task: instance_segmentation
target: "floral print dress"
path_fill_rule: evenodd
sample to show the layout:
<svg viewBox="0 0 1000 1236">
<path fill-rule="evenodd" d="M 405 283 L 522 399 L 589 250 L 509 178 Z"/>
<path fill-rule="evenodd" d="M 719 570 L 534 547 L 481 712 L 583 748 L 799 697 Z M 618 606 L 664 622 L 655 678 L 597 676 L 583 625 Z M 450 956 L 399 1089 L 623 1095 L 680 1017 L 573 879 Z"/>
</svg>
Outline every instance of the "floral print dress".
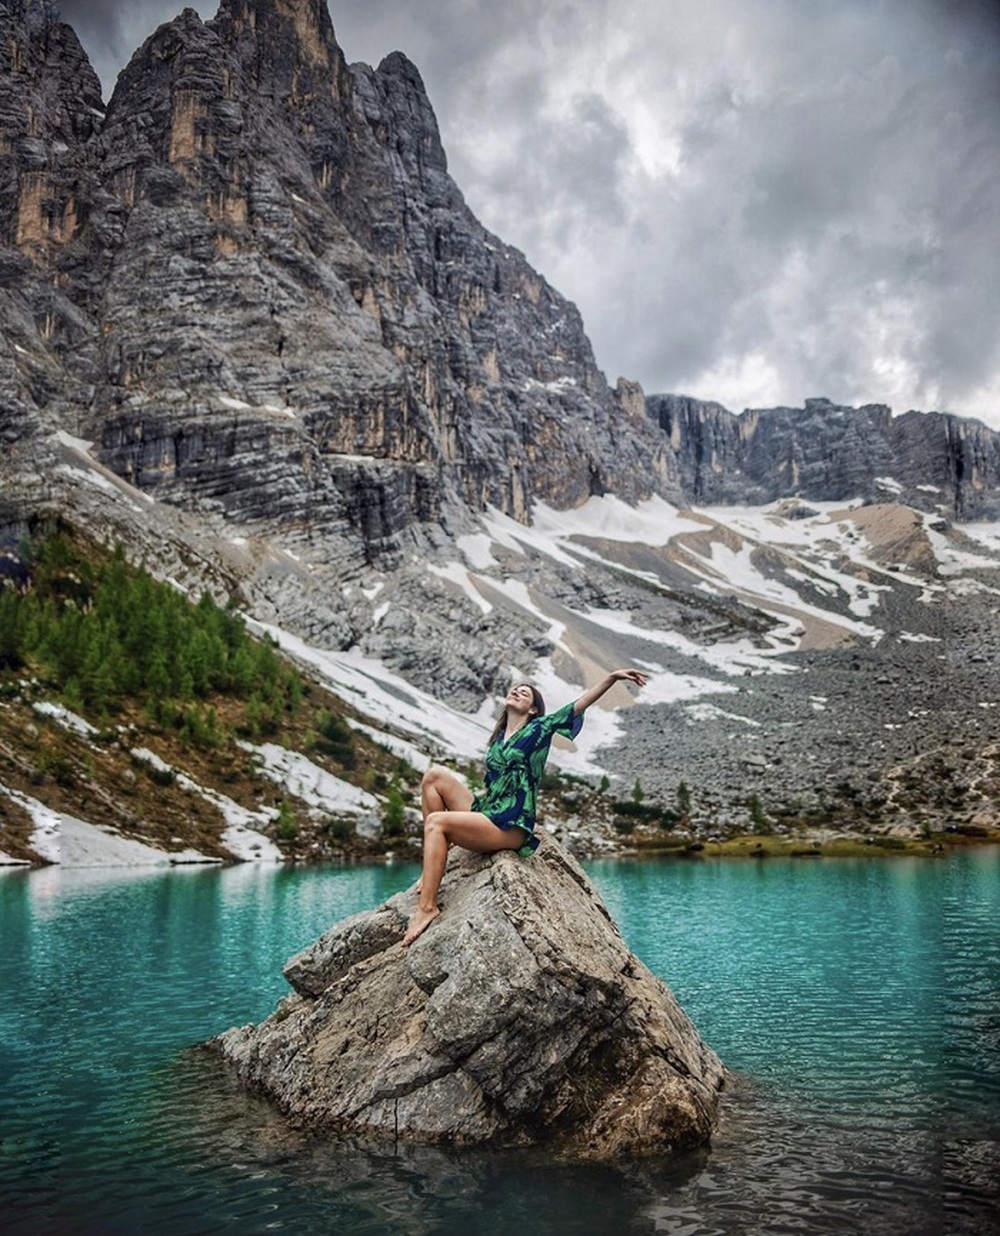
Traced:
<svg viewBox="0 0 1000 1236">
<path fill-rule="evenodd" d="M 557 733 L 571 739 L 578 735 L 583 723 L 583 714 L 574 713 L 574 704 L 570 703 L 555 712 L 532 718 L 507 739 L 501 736 L 491 743 L 486 754 L 483 792 L 474 798 L 471 809 L 485 814 L 494 824 L 504 830 L 517 826 L 527 833 L 526 844 L 517 852 L 526 858 L 540 845 L 535 833 L 537 791 L 545 766 L 553 736 Z"/>
</svg>

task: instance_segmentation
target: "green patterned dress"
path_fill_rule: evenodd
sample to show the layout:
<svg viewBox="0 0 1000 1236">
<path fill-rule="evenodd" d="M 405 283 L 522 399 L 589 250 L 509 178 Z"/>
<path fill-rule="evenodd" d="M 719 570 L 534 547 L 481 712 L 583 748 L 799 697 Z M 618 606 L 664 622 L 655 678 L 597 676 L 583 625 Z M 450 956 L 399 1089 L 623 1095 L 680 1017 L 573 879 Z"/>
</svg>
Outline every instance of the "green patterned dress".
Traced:
<svg viewBox="0 0 1000 1236">
<path fill-rule="evenodd" d="M 573 702 L 555 712 L 532 718 L 506 740 L 502 735 L 491 743 L 486 754 L 483 792 L 474 798 L 471 809 L 482 813 L 501 829 L 520 827 L 527 835 L 526 844 L 517 852 L 526 858 L 538 847 L 539 841 L 535 834 L 537 790 L 544 770 L 553 736 L 557 733 L 571 739 L 577 736 L 583 724 L 583 714 L 575 714 Z"/>
</svg>

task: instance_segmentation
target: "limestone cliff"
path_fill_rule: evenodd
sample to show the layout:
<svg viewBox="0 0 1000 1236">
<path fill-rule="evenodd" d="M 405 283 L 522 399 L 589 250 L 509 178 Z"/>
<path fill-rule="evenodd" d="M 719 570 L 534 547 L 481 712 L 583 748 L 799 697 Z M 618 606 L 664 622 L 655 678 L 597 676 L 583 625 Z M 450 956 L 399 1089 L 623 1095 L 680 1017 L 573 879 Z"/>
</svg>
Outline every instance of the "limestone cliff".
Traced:
<svg viewBox="0 0 1000 1236">
<path fill-rule="evenodd" d="M 529 862 L 508 853 L 483 857 L 456 850 L 441 890 L 443 914 L 407 951 L 399 943 L 415 897 L 412 890 L 339 924 L 287 964 L 285 974 L 296 990 L 260 1025 L 230 1030 L 212 1042 L 244 1083 L 266 1093 L 299 1124 L 403 1140 L 510 1145 L 546 1144 L 575 1157 L 604 1158 L 689 1149 L 709 1141 L 724 1071 L 667 988 L 630 953 L 594 888 L 574 860 L 549 838 Z"/>
<path fill-rule="evenodd" d="M 87 221 L 91 193 L 83 152 L 98 130 L 104 113 L 100 84 L 73 30 L 53 18 L 48 5 L 22 0 L 0 5 L 0 441 L 9 447 L 61 422 L 68 409 L 87 399 L 87 385 L 72 363 L 67 366 L 65 349 L 93 335 L 94 324 L 67 295 L 66 248 Z M 52 418 L 45 415 L 45 409 L 61 406 Z"/>
<path fill-rule="evenodd" d="M 960 520 L 996 518 L 1000 513 L 1000 435 L 978 422 L 946 414 L 910 412 L 894 418 L 886 406 L 843 407 L 822 398 L 807 399 L 803 408 L 753 409 L 736 416 L 719 404 L 673 395 L 652 395 L 646 401 L 651 416 L 666 433 L 676 457 L 682 488 L 694 503 L 755 504 L 795 495 L 813 501 L 862 499 L 869 502 L 900 501 L 923 510 L 938 511 Z"/>
<path fill-rule="evenodd" d="M 578 313 L 513 250 L 477 223 L 450 176 L 430 103 L 416 68 L 397 52 L 375 69 L 346 64 L 323 0 L 224 0 L 214 21 L 202 22 L 191 8 L 152 34 L 122 73 L 105 117 L 95 76 L 70 29 L 22 4 L 0 9 L 6 32 L 0 114 L 5 145 L 3 262 L 12 273 L 7 335 L 10 405 L 3 419 L 5 433 L 23 432 L 30 403 L 51 402 L 54 422 L 93 439 L 113 470 L 156 497 L 210 514 L 329 536 L 358 561 L 399 557 L 401 533 L 439 525 L 443 510 L 492 505 L 525 520 L 535 497 L 569 506 L 606 489 L 631 497 L 674 488 L 669 452 L 638 406 L 609 387 L 596 365 Z M 47 368 L 52 389 L 38 394 L 29 377 Z"/>
</svg>

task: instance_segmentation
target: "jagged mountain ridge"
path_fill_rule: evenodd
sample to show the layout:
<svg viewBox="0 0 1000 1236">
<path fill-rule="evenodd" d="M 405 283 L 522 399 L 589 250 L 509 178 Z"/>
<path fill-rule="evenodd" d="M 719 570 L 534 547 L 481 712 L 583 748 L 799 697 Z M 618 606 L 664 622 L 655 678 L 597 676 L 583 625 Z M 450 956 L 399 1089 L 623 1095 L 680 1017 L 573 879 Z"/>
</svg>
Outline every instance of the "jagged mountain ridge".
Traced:
<svg viewBox="0 0 1000 1236">
<path fill-rule="evenodd" d="M 327 528 L 348 555 L 397 555 L 407 530 L 424 539 L 461 509 L 493 505 L 523 521 L 535 499 L 569 507 L 604 491 L 632 500 L 656 492 L 680 502 L 762 502 L 793 494 L 816 499 L 901 498 L 964 519 L 995 514 L 1000 465 L 997 434 L 962 418 L 910 413 L 894 419 L 882 405 L 850 410 L 808 399 L 804 409 L 749 410 L 737 418 L 719 406 L 668 394 L 645 401 L 628 382 L 611 391 L 597 368 L 578 313 L 511 249 L 478 225 L 450 177 L 432 109 L 415 66 L 396 52 L 376 68 L 346 64 L 323 0 L 223 0 L 215 20 L 203 23 L 190 8 L 152 34 L 123 72 L 105 113 L 100 86 L 72 29 L 53 19 L 51 5 L 18 0 L 0 8 L 6 35 L 0 101 L 6 159 L 0 183 L 4 249 L 6 439 L 26 436 L 39 419 L 94 439 L 106 464 L 150 494 L 230 519 Z"/>
<path fill-rule="evenodd" d="M 737 417 L 716 405 L 677 396 L 653 396 L 644 404 L 665 437 L 647 425 L 640 390 L 622 381 L 613 393 L 597 369 L 578 314 L 511 249 L 476 223 L 450 177 L 432 109 L 415 66 L 396 52 L 375 69 L 346 63 L 323 0 L 224 0 L 215 19 L 204 24 L 191 9 L 153 33 L 122 74 L 105 114 L 97 79 L 72 29 L 52 19 L 52 6 L 19 0 L 0 8 L 6 34 L 0 104 L 7 159 L 1 182 L 5 306 L 5 437 L 23 436 L 46 408 L 52 421 L 98 441 L 104 462 L 148 493 L 235 519 L 326 525 L 367 558 L 399 551 L 402 532 L 426 533 L 458 508 L 491 505 L 525 520 L 535 499 L 571 506 L 608 490 L 630 500 L 656 492 L 680 502 L 761 502 L 796 493 L 813 499 L 901 498 L 964 519 L 996 514 L 1000 456 L 994 432 L 962 418 L 911 413 L 894 419 L 883 405 L 851 410 L 808 399 L 804 409 L 749 410 Z"/>
<path fill-rule="evenodd" d="M 676 395 L 653 395 L 647 398 L 647 409 L 668 436 L 677 459 L 683 492 L 693 503 L 760 504 L 791 496 L 820 501 L 900 501 L 919 509 L 941 512 L 960 521 L 1000 517 L 1000 435 L 980 422 L 952 415 L 911 411 L 894 418 L 886 405 L 867 405 L 858 409 L 836 405 L 824 398 L 807 399 L 803 408 L 749 409 L 737 416 L 719 404 Z"/>
</svg>

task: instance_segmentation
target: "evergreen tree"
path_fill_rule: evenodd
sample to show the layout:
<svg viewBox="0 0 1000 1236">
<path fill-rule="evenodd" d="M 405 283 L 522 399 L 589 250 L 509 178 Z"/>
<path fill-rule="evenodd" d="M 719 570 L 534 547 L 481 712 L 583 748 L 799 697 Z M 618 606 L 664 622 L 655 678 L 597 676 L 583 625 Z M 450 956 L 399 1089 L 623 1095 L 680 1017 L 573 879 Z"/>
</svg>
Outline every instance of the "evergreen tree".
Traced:
<svg viewBox="0 0 1000 1236">
<path fill-rule="evenodd" d="M 403 833 L 405 824 L 405 805 L 398 781 L 394 780 L 389 789 L 386 800 L 386 805 L 382 820 L 384 832 L 387 837 L 394 837 L 399 836 Z"/>
</svg>

